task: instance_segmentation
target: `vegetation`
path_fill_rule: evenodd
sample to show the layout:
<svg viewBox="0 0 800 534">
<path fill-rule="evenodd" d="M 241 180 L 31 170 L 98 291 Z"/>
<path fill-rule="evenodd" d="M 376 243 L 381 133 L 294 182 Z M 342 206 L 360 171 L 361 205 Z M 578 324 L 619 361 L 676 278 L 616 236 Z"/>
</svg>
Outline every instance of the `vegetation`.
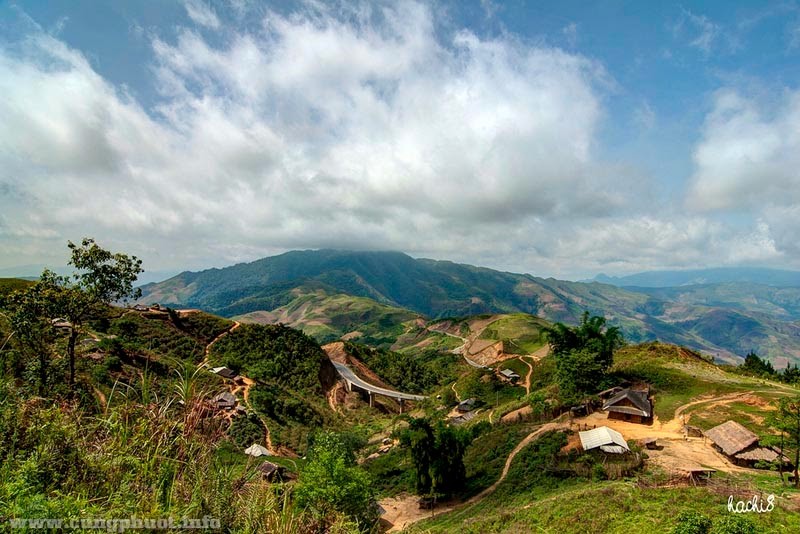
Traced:
<svg viewBox="0 0 800 534">
<path fill-rule="evenodd" d="M 624 341 L 619 329 L 615 327 L 606 328 L 604 317 L 592 316 L 585 312 L 578 327 L 569 327 L 557 322 L 552 328 L 545 329 L 556 364 L 556 377 L 559 387 L 559 393 L 565 404 L 581 399 L 584 395 L 594 393 L 602 388 L 606 375 L 612 364 L 614 351 L 622 345 Z"/>
<path fill-rule="evenodd" d="M 459 356 L 451 354 L 432 351 L 427 351 L 417 356 L 369 347 L 359 343 L 345 342 L 345 351 L 362 362 L 387 383 L 401 391 L 412 393 L 427 393 L 436 387 L 455 380 L 457 367 L 461 360 Z"/>
<path fill-rule="evenodd" d="M 330 528 L 330 520 L 340 514 L 352 519 L 361 531 L 370 529 L 377 519 L 378 515 L 370 478 L 367 473 L 355 465 L 353 451 L 341 437 L 332 433 L 317 435 L 308 455 L 308 462 L 302 472 L 295 490 L 295 497 L 298 506 L 309 511 L 316 522 L 316 530 L 325 531 Z"/>
<path fill-rule="evenodd" d="M 466 471 L 463 459 L 469 437 L 467 433 L 456 427 L 447 426 L 440 422 L 434 425 L 424 418 L 411 418 L 407 429 L 400 434 L 402 443 L 410 449 L 416 480 L 416 492 L 420 495 L 441 496 L 448 497 L 461 490 L 466 477 Z"/>
<path fill-rule="evenodd" d="M 661 341 L 712 351 L 727 350 L 719 355 L 733 362 L 732 354 L 743 354 L 752 348 L 771 359 L 786 357 L 798 364 L 800 344 L 798 288 L 771 288 L 754 284 L 717 284 L 672 288 L 623 288 L 594 283 L 569 282 L 501 272 L 448 262 L 414 259 L 399 253 L 320 250 L 293 252 L 223 269 L 181 274 L 165 282 L 145 286 L 149 300 L 200 308 L 227 316 L 303 306 L 300 299 L 320 290 L 329 297 L 342 296 L 372 301 L 430 318 L 459 317 L 490 313 L 522 313 L 568 324 L 579 324 L 583 310 L 613 318 L 613 322 L 630 342 Z M 331 312 L 316 318 L 320 336 L 327 327 L 331 337 L 362 329 L 356 322 L 360 319 L 370 330 L 362 341 L 372 344 L 370 337 L 381 329 L 373 328 L 382 311 L 369 317 L 350 316 L 347 328 L 323 321 L 339 314 L 338 308 L 348 317 L 348 307 L 332 303 L 323 305 Z M 509 350 L 521 353 L 532 348 L 536 341 L 519 330 L 507 339 L 522 343 L 523 349 L 508 342 Z M 272 317 L 293 326 L 306 328 L 289 320 Z M 376 344 L 383 346 L 396 331 Z M 394 321 L 394 327 L 402 334 L 403 326 Z M 308 331 L 317 338 L 318 332 Z"/>
</svg>

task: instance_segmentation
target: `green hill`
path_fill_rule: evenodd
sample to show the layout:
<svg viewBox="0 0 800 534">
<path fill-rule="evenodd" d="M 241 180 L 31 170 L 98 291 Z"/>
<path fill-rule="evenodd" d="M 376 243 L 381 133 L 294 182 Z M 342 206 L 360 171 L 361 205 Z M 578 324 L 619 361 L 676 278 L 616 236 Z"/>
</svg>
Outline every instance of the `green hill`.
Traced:
<svg viewBox="0 0 800 534">
<path fill-rule="evenodd" d="M 441 261 L 415 259 L 398 252 L 362 252 L 323 250 L 292 252 L 226 268 L 184 273 L 163 282 L 143 286 L 143 302 L 160 302 L 179 307 L 201 308 L 213 313 L 260 322 L 282 321 L 303 328 L 323 342 L 356 331 L 380 344 L 388 344 L 392 336 L 403 335 L 404 325 L 416 315 L 426 320 L 494 313 L 526 313 L 552 321 L 576 324 L 584 310 L 606 316 L 611 324 L 618 325 L 629 340 L 640 342 L 656 339 L 704 350 L 722 361 L 737 362 L 748 350 L 755 350 L 782 367 L 791 362 L 800 362 L 800 340 L 797 323 L 800 298 L 797 288 L 779 288 L 749 284 L 725 284 L 688 288 L 623 288 L 605 284 L 561 281 Z"/>
</svg>

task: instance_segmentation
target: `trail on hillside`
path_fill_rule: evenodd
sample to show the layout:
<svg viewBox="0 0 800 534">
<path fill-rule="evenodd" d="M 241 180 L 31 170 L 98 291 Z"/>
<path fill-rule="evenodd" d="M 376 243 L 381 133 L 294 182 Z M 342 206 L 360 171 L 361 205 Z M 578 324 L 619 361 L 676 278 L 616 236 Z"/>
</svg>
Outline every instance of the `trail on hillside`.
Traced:
<svg viewBox="0 0 800 534">
<path fill-rule="evenodd" d="M 212 340 L 207 344 L 204 353 L 204 362 L 208 361 L 208 357 L 212 346 L 223 337 L 227 335 L 235 330 L 242 325 L 238 321 L 234 321 L 234 324 L 228 329 L 218 335 Z"/>
<path fill-rule="evenodd" d="M 455 387 L 456 383 L 455 381 L 451 386 L 451 388 L 455 395 L 457 401 L 460 403 L 462 400 L 460 396 Z"/>
<path fill-rule="evenodd" d="M 526 395 L 530 395 L 531 378 L 533 371 L 533 365 L 525 359 L 524 355 L 518 359 L 528 366 L 529 370 L 526 376 L 524 386 L 526 391 Z"/>
<path fill-rule="evenodd" d="M 241 386 L 231 382 L 230 392 L 235 395 L 241 393 L 246 406 L 249 411 L 256 414 L 263 424 L 265 431 L 265 440 L 267 448 L 272 454 L 276 454 L 277 452 L 273 447 L 269 428 L 264 418 L 253 409 L 249 401 L 249 397 L 250 389 L 258 383 L 254 380 L 246 376 L 240 375 L 239 376 L 244 385 Z"/>
<path fill-rule="evenodd" d="M 566 423 L 551 422 L 543 425 L 529 434 L 509 453 L 500 476 L 492 485 L 465 501 L 451 504 L 429 511 L 419 509 L 418 501 L 420 497 L 412 495 L 384 499 L 379 503 L 388 512 L 382 517 L 393 525 L 387 532 L 394 532 L 399 531 L 414 523 L 432 516 L 450 512 L 468 506 L 473 505 L 487 497 L 497 489 L 507 476 L 514 458 L 528 445 L 549 431 L 567 427 Z"/>
</svg>

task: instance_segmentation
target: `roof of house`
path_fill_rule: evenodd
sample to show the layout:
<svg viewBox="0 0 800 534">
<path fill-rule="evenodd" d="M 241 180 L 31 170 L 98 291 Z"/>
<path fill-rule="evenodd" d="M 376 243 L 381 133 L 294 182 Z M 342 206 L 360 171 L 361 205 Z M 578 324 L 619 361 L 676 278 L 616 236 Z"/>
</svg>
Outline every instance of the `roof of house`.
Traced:
<svg viewBox="0 0 800 534">
<path fill-rule="evenodd" d="M 735 421 L 730 420 L 709 430 L 704 434 L 711 440 L 726 454 L 730 456 L 734 456 L 757 443 L 759 437 Z"/>
<path fill-rule="evenodd" d="M 237 374 L 232 370 L 224 366 L 222 367 L 216 367 L 211 369 L 211 372 L 220 376 L 224 378 L 233 378 Z"/>
<path fill-rule="evenodd" d="M 767 447 L 757 447 L 752 449 L 745 451 L 735 455 L 735 458 L 750 461 L 761 461 L 774 462 L 781 456 L 778 452 L 771 448 Z M 784 455 L 783 460 L 788 460 Z"/>
<path fill-rule="evenodd" d="M 237 401 L 236 397 L 231 393 L 226 391 L 217 395 L 213 398 L 213 402 L 218 403 L 228 403 L 235 404 Z"/>
<path fill-rule="evenodd" d="M 621 452 L 630 451 L 627 443 L 620 433 L 608 427 L 604 426 L 591 430 L 578 432 L 583 449 L 588 451 L 599 447 L 606 452 Z M 621 451 L 614 446 L 622 447 Z M 603 449 L 604 446 L 611 450 Z"/>
<path fill-rule="evenodd" d="M 248 455 L 255 457 L 271 455 L 270 454 L 269 450 L 265 447 L 259 444 L 254 443 L 254 444 L 247 448 L 244 452 Z"/>
<path fill-rule="evenodd" d="M 510 369 L 504 369 L 499 373 L 501 374 L 508 378 L 520 378 L 520 375 Z"/>
<path fill-rule="evenodd" d="M 276 472 L 280 470 L 280 466 L 268 461 L 264 461 L 262 464 L 257 467 L 257 470 L 261 472 L 264 475 L 269 476 Z"/>
<path fill-rule="evenodd" d="M 624 389 L 605 402 L 603 406 L 603 410 L 642 416 L 643 417 L 651 417 L 652 413 L 652 406 L 648 396 L 648 392 L 629 389 Z M 632 406 L 621 406 L 616 404 L 626 399 L 634 405 Z"/>
</svg>

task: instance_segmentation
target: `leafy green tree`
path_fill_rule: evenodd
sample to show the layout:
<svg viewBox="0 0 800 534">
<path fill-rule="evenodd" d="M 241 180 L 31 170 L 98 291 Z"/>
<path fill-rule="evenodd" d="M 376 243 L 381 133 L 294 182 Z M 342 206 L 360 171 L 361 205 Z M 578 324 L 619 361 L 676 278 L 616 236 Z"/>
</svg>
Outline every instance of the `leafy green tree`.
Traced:
<svg viewBox="0 0 800 534">
<path fill-rule="evenodd" d="M 463 458 L 471 437 L 470 433 L 461 429 L 447 426 L 441 421 L 434 427 L 426 418 L 410 418 L 408 427 L 401 435 L 401 442 L 410 448 L 412 461 L 415 468 L 417 494 L 423 495 L 439 494 L 444 495 L 452 495 L 462 488 L 466 477 L 466 473 Z"/>
<path fill-rule="evenodd" d="M 50 304 L 51 312 L 69 321 L 69 332 L 67 350 L 69 361 L 69 386 L 74 388 L 75 376 L 75 345 L 85 323 L 101 306 L 141 296 L 141 290 L 132 286 L 142 271 L 140 259 L 120 253 L 113 253 L 101 247 L 91 238 L 84 238 L 79 246 L 69 241 L 68 246 L 71 251 L 71 258 L 69 264 L 77 270 L 70 276 L 59 276 L 48 270 L 44 271 L 38 284 L 42 287 Z"/>
<path fill-rule="evenodd" d="M 352 453 L 343 439 L 337 434 L 329 432 L 317 435 L 307 456 L 308 462 L 300 475 L 294 494 L 298 505 L 309 510 L 320 521 L 330 520 L 337 513 L 342 513 L 357 521 L 361 530 L 369 530 L 378 518 L 377 509 L 372 483 L 368 474 L 354 463 Z"/>
<path fill-rule="evenodd" d="M 617 327 L 606 327 L 605 317 L 592 316 L 585 312 L 579 325 L 574 328 L 558 323 L 544 331 L 547 336 L 557 367 L 556 375 L 562 398 L 566 402 L 578 401 L 582 394 L 595 391 L 613 362 L 613 352 L 624 344 L 624 338 Z"/>
<path fill-rule="evenodd" d="M 0 347 L 0 351 L 11 342 L 18 351 L 23 354 L 26 362 L 35 361 L 39 394 L 44 395 L 47 390 L 48 369 L 51 355 L 51 344 L 54 337 L 54 328 L 47 318 L 51 305 L 44 287 L 40 284 L 35 284 L 25 288 L 15 291 L 3 298 L 0 307 L 9 311 L 2 314 L 8 321 L 11 331 Z"/>
<path fill-rule="evenodd" d="M 779 399 L 778 410 L 772 415 L 771 420 L 772 425 L 780 434 L 780 438 L 784 446 L 782 448 L 785 455 L 793 454 L 794 458 L 794 475 L 795 487 L 800 487 L 800 479 L 798 471 L 800 462 L 800 397 Z"/>
</svg>

